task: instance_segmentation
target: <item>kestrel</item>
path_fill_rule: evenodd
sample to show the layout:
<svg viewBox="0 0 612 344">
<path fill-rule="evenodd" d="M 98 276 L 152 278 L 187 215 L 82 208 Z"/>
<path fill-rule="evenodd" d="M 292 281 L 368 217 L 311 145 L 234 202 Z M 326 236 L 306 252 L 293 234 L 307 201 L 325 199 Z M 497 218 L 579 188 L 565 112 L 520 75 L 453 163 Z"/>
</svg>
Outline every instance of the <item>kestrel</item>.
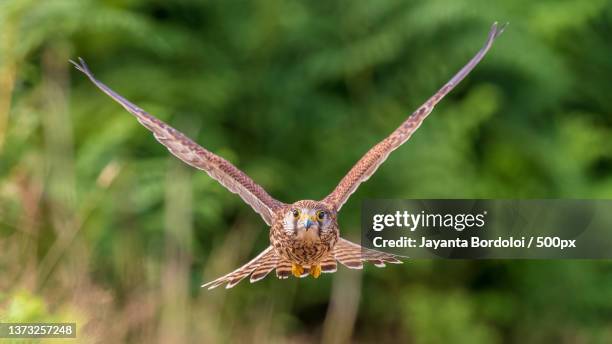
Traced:
<svg viewBox="0 0 612 344">
<path fill-rule="evenodd" d="M 151 131 L 156 139 L 174 155 L 189 165 L 204 171 L 232 192 L 237 194 L 258 213 L 270 227 L 269 236 L 271 245 L 250 261 L 236 270 L 203 285 L 211 289 L 226 283 L 226 288 L 231 288 L 249 275 L 251 283 L 260 280 L 276 269 L 276 276 L 283 279 L 292 274 L 297 277 L 311 276 L 318 278 L 321 272 L 336 272 L 337 261 L 349 268 L 362 269 L 364 260 L 382 268 L 387 263 L 401 263 L 398 256 L 369 249 L 340 237 L 337 216 L 342 206 L 359 185 L 370 177 L 394 150 L 407 141 L 433 109 L 435 105 L 471 72 L 489 50 L 494 40 L 503 32 L 505 25 L 501 26 L 493 23 L 485 44 L 473 58 L 437 92 L 415 111 L 391 134 L 368 151 L 342 179 L 332 193 L 320 201 L 301 200 L 291 204 L 285 204 L 273 198 L 259 185 L 230 162 L 198 145 L 183 134 L 130 102 L 95 78 L 82 58 L 78 63 L 70 61 L 77 69 L 85 74 L 96 86 L 126 109 L 145 127 Z"/>
</svg>

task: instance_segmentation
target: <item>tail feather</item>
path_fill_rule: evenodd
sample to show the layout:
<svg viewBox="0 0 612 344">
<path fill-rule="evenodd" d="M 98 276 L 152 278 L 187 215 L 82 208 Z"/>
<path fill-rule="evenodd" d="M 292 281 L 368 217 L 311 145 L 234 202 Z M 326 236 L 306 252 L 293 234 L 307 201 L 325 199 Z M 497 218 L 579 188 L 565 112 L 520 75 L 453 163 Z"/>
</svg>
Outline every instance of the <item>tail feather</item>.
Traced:
<svg viewBox="0 0 612 344">
<path fill-rule="evenodd" d="M 226 289 L 231 288 L 248 276 L 251 275 L 250 282 L 255 282 L 263 278 L 271 271 L 275 268 L 278 260 L 278 258 L 271 245 L 257 256 L 241 267 L 225 275 L 203 285 L 201 286 L 210 289 L 215 288 L 227 282 Z"/>
<path fill-rule="evenodd" d="M 402 263 L 398 256 L 391 254 L 366 248 L 342 238 L 340 238 L 335 247 L 333 253 L 335 258 L 342 264 L 351 269 L 362 269 L 364 261 L 370 262 L 379 267 L 384 267 L 385 263 L 398 264 Z"/>
</svg>

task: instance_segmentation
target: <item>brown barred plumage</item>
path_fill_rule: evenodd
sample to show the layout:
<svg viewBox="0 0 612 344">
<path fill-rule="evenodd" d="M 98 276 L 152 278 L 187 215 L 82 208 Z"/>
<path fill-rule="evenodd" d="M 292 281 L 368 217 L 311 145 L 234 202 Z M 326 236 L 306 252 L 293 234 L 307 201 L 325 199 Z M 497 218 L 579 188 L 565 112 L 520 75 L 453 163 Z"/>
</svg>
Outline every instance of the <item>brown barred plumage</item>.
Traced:
<svg viewBox="0 0 612 344">
<path fill-rule="evenodd" d="M 276 274 L 279 279 L 284 279 L 288 278 L 291 274 L 292 269 L 292 265 L 290 261 L 286 260 L 280 260 L 276 268 Z"/>
<path fill-rule="evenodd" d="M 258 213 L 270 227 L 271 246 L 237 270 L 203 285 L 211 289 L 224 284 L 229 289 L 249 275 L 251 283 L 262 279 L 275 269 L 278 278 L 287 278 L 292 274 L 297 277 L 304 277 L 310 274 L 316 278 L 321 272 L 328 273 L 337 271 L 337 261 L 351 269 L 362 269 L 364 260 L 382 268 L 387 263 L 400 264 L 399 256 L 364 248 L 340 237 L 337 222 L 337 213 L 359 185 L 368 179 L 386 159 L 391 152 L 407 141 L 431 112 L 437 103 L 468 75 L 482 59 L 494 41 L 503 31 L 505 26 L 498 27 L 494 22 L 484 46 L 461 70 L 390 135 L 367 152 L 340 182 L 333 192 L 320 202 L 305 200 L 290 204 L 285 204 L 273 198 L 260 186 L 228 161 L 198 145 L 183 134 L 130 102 L 96 79 L 83 60 L 79 58 L 79 63 L 71 61 L 79 71 L 83 72 L 97 87 L 116 101 L 137 118 L 139 122 L 153 133 L 154 137 L 174 155 L 191 166 L 203 170 L 232 192 L 237 194 Z"/>
<path fill-rule="evenodd" d="M 334 252 L 332 252 L 323 259 L 321 263 L 322 272 L 325 273 L 332 273 L 337 271 L 337 266 L 336 259 L 333 253 Z M 345 239 L 340 239 L 341 241 Z"/>
<path fill-rule="evenodd" d="M 227 283 L 225 288 L 231 288 L 248 276 L 251 275 L 251 282 L 256 282 L 264 277 L 277 266 L 278 257 L 272 247 L 270 246 L 246 264 L 230 273 L 205 284 L 201 287 L 208 287 L 208 289 L 212 289 L 225 283 Z"/>
<path fill-rule="evenodd" d="M 340 238 L 333 251 L 334 258 L 347 267 L 353 269 L 362 269 L 364 261 L 370 262 L 379 267 L 384 267 L 385 263 L 398 264 L 402 263 L 398 256 L 366 248 L 342 238 Z"/>
</svg>

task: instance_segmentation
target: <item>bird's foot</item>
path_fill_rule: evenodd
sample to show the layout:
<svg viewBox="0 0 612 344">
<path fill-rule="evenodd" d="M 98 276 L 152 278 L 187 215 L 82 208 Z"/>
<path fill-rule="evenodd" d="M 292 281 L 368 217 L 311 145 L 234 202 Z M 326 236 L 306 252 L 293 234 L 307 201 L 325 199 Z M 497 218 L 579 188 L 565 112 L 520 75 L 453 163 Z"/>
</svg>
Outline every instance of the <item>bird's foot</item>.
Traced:
<svg viewBox="0 0 612 344">
<path fill-rule="evenodd" d="M 301 265 L 293 263 L 292 264 L 292 274 L 296 277 L 300 278 L 304 273 L 304 269 Z"/>
<path fill-rule="evenodd" d="M 321 272 L 321 265 L 319 264 L 317 265 L 313 265 L 310 270 L 310 274 L 315 278 L 317 278 L 320 276 Z"/>
</svg>

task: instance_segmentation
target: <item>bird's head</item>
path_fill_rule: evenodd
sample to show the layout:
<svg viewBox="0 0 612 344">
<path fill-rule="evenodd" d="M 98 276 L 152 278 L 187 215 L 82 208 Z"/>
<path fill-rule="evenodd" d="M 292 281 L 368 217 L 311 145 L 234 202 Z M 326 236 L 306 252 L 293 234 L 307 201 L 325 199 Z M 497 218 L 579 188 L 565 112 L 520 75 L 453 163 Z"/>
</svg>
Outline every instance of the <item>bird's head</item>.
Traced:
<svg viewBox="0 0 612 344">
<path fill-rule="evenodd" d="M 318 241 L 320 236 L 336 227 L 336 214 L 329 206 L 321 202 L 307 200 L 303 200 L 292 204 L 285 213 L 283 220 L 285 233 L 294 236 L 298 239 L 309 241 Z"/>
</svg>

